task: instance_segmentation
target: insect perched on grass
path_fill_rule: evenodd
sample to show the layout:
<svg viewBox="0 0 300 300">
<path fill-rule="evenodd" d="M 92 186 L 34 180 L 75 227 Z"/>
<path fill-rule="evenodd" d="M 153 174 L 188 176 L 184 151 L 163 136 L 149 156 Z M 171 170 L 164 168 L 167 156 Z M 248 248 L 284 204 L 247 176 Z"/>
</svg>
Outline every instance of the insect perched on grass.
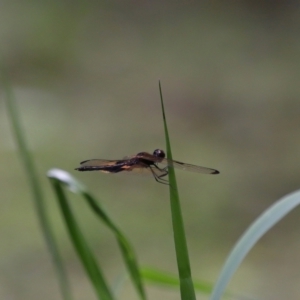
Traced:
<svg viewBox="0 0 300 300">
<path fill-rule="evenodd" d="M 220 172 L 214 169 L 199 166 L 183 163 L 178 161 L 165 158 L 165 154 L 163 150 L 157 149 L 152 154 L 145 152 L 141 152 L 133 156 L 129 157 L 119 160 L 114 160 L 94 159 L 86 160 L 80 163 L 80 167 L 79 167 L 74 170 L 83 171 L 100 171 L 106 173 L 117 173 L 125 171 L 136 171 L 145 170 L 151 172 L 157 182 L 165 184 L 169 182 L 161 177 L 168 175 L 168 167 L 175 167 L 183 170 L 195 172 L 205 174 L 219 174 Z M 165 167 L 161 168 L 157 164 L 165 165 Z"/>
</svg>

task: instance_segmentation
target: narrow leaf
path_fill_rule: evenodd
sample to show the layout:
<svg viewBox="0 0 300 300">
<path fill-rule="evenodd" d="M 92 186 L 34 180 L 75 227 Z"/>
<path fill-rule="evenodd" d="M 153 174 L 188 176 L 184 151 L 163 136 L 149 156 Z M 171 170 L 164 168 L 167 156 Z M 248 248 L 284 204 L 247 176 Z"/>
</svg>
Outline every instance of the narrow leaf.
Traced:
<svg viewBox="0 0 300 300">
<path fill-rule="evenodd" d="M 130 244 L 128 240 L 125 236 L 110 218 L 104 210 L 87 189 L 87 188 L 78 181 L 68 173 L 62 170 L 56 169 L 51 169 L 48 173 L 48 177 L 53 178 L 66 185 L 73 192 L 82 195 L 92 210 L 108 228 L 112 231 L 116 238 L 124 261 L 133 283 L 141 299 L 145 300 L 146 296 L 143 285 L 141 276 L 139 270 L 137 260 L 133 248 Z"/>
<path fill-rule="evenodd" d="M 177 276 L 167 272 L 158 270 L 151 268 L 147 267 L 143 267 L 141 271 L 143 278 L 148 282 L 155 284 L 169 286 L 175 287 L 179 287 L 180 286 L 180 282 Z M 198 291 L 204 294 L 208 294 L 208 295 L 212 292 L 213 288 L 213 285 L 203 281 L 197 280 L 195 281 L 194 282 L 194 288 Z"/>
<path fill-rule="evenodd" d="M 14 95 L 6 74 L 2 67 L 1 72 L 1 80 L 3 84 L 8 115 L 10 121 L 13 134 L 19 151 L 20 157 L 26 173 L 33 197 L 33 201 L 34 205 L 41 229 L 55 266 L 55 270 L 58 278 L 63 299 L 68 300 L 72 300 L 69 283 L 63 265 L 51 226 L 47 212 L 46 205 L 41 186 L 39 182 L 34 161 L 28 148 L 27 142 L 25 138 L 25 133 L 22 126 Z"/>
<path fill-rule="evenodd" d="M 169 173 L 169 179 L 170 201 L 172 218 L 173 230 L 175 246 L 177 262 L 178 269 L 179 273 L 180 283 L 181 299 L 187 299 L 192 300 L 196 299 L 195 292 L 191 275 L 191 271 L 188 253 L 186 238 L 184 228 L 183 220 L 180 203 L 175 174 L 174 168 L 171 165 L 168 169 Z M 159 86 L 162 110 L 167 152 L 167 157 L 172 160 L 172 155 L 169 136 L 168 132 L 166 119 L 164 107 L 161 86 L 159 81 Z"/>
<path fill-rule="evenodd" d="M 56 179 L 52 177 L 51 181 L 57 197 L 60 207 L 72 241 L 77 253 L 81 260 L 98 296 L 98 299 L 111 300 L 113 299 L 113 297 L 106 282 L 101 270 L 98 265 L 96 260 L 83 236 L 82 232 L 81 232 L 69 205 L 66 197 L 64 193 L 60 182 Z"/>
<path fill-rule="evenodd" d="M 271 228 L 275 225 L 285 216 L 296 207 L 300 204 L 300 191 L 296 191 L 282 198 L 265 211 L 262 215 L 255 220 L 255 221 L 247 230 L 236 244 L 227 259 L 220 274 L 211 297 L 210 300 L 215 300 L 220 299 L 233 275 L 245 257 L 248 253 L 262 236 Z"/>
</svg>

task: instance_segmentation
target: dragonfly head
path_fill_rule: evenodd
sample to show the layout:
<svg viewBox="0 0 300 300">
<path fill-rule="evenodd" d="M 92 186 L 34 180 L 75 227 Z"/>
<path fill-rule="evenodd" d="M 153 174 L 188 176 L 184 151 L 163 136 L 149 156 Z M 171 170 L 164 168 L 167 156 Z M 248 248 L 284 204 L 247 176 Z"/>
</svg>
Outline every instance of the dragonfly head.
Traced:
<svg viewBox="0 0 300 300">
<path fill-rule="evenodd" d="M 165 152 L 163 150 L 157 149 L 155 151 L 154 149 L 153 155 L 159 158 L 165 158 Z"/>
</svg>

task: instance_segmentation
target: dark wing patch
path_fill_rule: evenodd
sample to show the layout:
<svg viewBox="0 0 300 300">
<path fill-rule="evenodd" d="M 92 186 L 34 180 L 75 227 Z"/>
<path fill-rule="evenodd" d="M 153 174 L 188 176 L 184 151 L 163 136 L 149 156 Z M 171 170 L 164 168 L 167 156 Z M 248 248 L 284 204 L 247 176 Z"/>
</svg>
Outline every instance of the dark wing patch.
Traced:
<svg viewBox="0 0 300 300">
<path fill-rule="evenodd" d="M 80 163 L 80 167 L 79 167 L 74 170 L 83 171 L 100 171 L 109 173 L 113 172 L 113 173 L 117 171 L 117 172 L 121 171 L 121 166 L 123 166 L 127 160 L 110 160 L 96 159 L 92 159 L 90 160 L 83 161 Z"/>
<path fill-rule="evenodd" d="M 112 160 L 96 159 L 89 159 L 91 160 L 87 160 L 80 162 L 81 167 L 82 166 L 107 166 L 117 164 L 115 163 L 120 162 L 117 160 Z M 124 160 L 119 161 L 122 162 L 124 161 Z"/>
</svg>

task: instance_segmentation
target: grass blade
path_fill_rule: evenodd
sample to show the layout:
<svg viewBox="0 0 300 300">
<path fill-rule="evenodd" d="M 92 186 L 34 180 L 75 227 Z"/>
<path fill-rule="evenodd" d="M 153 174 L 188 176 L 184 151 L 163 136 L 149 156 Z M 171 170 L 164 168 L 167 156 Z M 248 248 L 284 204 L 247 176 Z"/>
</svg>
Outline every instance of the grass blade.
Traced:
<svg viewBox="0 0 300 300">
<path fill-rule="evenodd" d="M 98 265 L 96 260 L 91 251 L 81 232 L 69 205 L 60 182 L 60 181 L 52 177 L 51 182 L 55 191 L 63 216 L 67 226 L 70 237 L 78 255 L 91 281 L 99 299 L 106 300 L 112 300 L 113 297 L 102 273 Z"/>
<path fill-rule="evenodd" d="M 23 164 L 33 196 L 34 205 L 43 235 L 54 262 L 56 273 L 58 278 L 63 299 L 68 300 L 72 299 L 69 284 L 62 262 L 50 223 L 46 210 L 46 206 L 44 197 L 38 178 L 34 162 L 29 151 L 20 119 L 12 89 L 2 67 L 1 74 L 1 80 L 3 84 L 8 115 L 16 144 L 17 144 L 21 160 Z"/>
<path fill-rule="evenodd" d="M 70 190 L 75 193 L 79 194 L 84 197 L 91 209 L 112 232 L 115 236 L 122 254 L 123 259 L 129 273 L 131 279 L 141 299 L 145 300 L 146 296 L 143 285 L 135 253 L 134 254 L 133 248 L 123 233 L 122 233 L 95 199 L 83 185 L 68 173 L 62 170 L 57 169 L 53 169 L 48 172 L 48 177 L 55 179 L 61 183 L 67 185 Z"/>
<path fill-rule="evenodd" d="M 179 273 L 180 283 L 181 299 L 187 299 L 192 300 L 196 299 L 195 292 L 191 275 L 191 271 L 188 253 L 188 251 L 185 233 L 178 191 L 174 168 L 172 166 L 168 168 L 169 172 L 169 177 L 170 201 L 172 218 L 173 230 L 175 246 L 177 262 L 178 269 Z M 161 86 L 159 81 L 159 86 L 163 118 L 166 143 L 167 157 L 172 160 L 172 156 L 170 142 L 167 126 L 164 107 Z"/>
<path fill-rule="evenodd" d="M 225 289 L 231 278 L 245 257 L 252 248 L 261 237 L 271 228 L 275 225 L 285 216 L 293 209 L 300 204 L 300 191 L 296 191 L 282 198 L 265 211 L 261 216 L 257 218 L 254 222 L 247 230 L 236 244 L 227 259 L 220 274 L 211 297 L 210 300 L 216 300 L 221 299 L 222 294 L 224 293 Z"/>
<path fill-rule="evenodd" d="M 142 275 L 146 282 L 157 285 L 176 288 L 179 288 L 180 284 L 178 277 L 174 275 L 167 272 L 147 267 L 143 267 L 141 271 Z M 193 280 L 194 283 L 194 287 L 196 291 L 206 295 L 210 295 L 213 290 L 213 284 L 202 280 Z M 226 292 L 224 295 L 226 299 L 251 300 L 255 299 L 250 297 L 230 292 Z"/>
<path fill-rule="evenodd" d="M 141 271 L 143 277 L 146 281 L 154 284 L 167 286 L 174 287 L 178 287 L 180 286 L 180 282 L 177 276 L 174 276 L 174 275 L 167 272 L 162 271 L 147 267 L 148 268 L 144 267 Z M 197 280 L 199 281 L 194 281 L 194 288 L 198 291 L 204 294 L 209 295 L 210 295 L 213 289 L 213 285 L 209 283 L 203 281 Z"/>
</svg>

